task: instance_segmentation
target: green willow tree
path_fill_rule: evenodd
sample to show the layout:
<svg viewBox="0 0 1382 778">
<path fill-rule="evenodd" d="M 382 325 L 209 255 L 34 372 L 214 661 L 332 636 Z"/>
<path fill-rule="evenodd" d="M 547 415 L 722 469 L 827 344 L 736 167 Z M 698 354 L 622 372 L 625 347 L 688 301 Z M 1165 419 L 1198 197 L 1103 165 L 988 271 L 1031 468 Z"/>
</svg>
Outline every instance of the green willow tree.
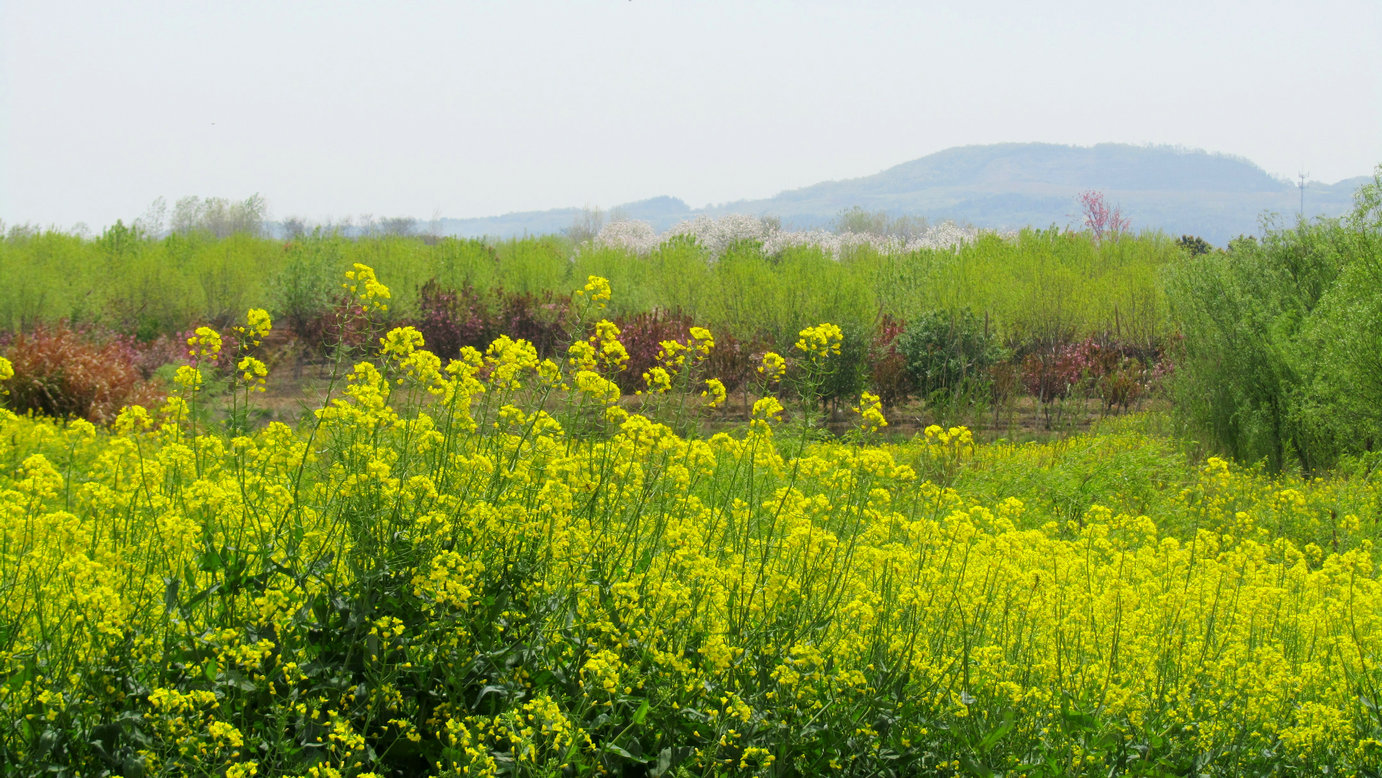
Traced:
<svg viewBox="0 0 1382 778">
<path fill-rule="evenodd" d="M 1343 456 L 1364 455 L 1382 447 L 1382 206 L 1382 170 L 1357 193 L 1355 210 L 1346 218 L 1299 222 L 1295 228 L 1268 230 L 1261 240 L 1236 240 L 1226 252 L 1193 256 L 1171 267 L 1167 275 L 1167 297 L 1184 336 L 1175 382 L 1176 405 L 1183 421 L 1211 447 L 1246 462 L 1264 461 L 1274 470 L 1296 467 L 1311 473 L 1331 467 Z"/>
</svg>

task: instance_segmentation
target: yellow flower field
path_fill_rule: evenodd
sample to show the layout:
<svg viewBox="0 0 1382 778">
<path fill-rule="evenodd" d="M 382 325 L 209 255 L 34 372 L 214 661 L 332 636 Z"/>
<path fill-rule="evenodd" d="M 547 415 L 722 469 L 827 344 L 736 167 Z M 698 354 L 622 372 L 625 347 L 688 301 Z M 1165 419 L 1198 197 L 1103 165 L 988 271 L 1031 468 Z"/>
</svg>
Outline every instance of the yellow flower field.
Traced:
<svg viewBox="0 0 1382 778">
<path fill-rule="evenodd" d="M 163 409 L 127 409 L 111 429 L 0 412 L 0 761 L 12 774 L 235 775 L 811 775 L 833 771 L 873 775 L 1094 775 L 1366 773 L 1382 760 L 1376 689 L 1382 682 L 1382 601 L 1373 546 L 1381 490 L 1370 473 L 1328 481 L 1280 481 L 1217 459 L 1195 468 L 1162 453 L 1163 474 L 1131 473 L 1120 489 L 1059 504 L 1047 500 L 1081 444 L 1102 446 L 1099 460 L 1143 456 L 1157 444 L 1136 430 L 1051 445 L 976 445 L 965 428 L 930 429 L 909 444 L 879 445 L 867 437 L 886 424 L 875 396 L 858 401 L 859 431 L 846 441 L 811 442 L 777 399 L 760 401 L 753 423 L 708 437 L 675 434 L 669 420 L 626 411 L 609 377 L 618 367 L 617 330 L 600 321 L 563 366 L 508 338 L 443 365 L 412 330 L 389 333 L 375 357 L 342 369 L 344 384 L 302 429 L 276 424 L 235 435 L 196 421 L 197 379 Z M 704 329 L 667 351 L 666 384 L 687 386 L 681 415 L 724 399 L 694 368 L 714 341 Z M 828 363 L 834 331 L 825 325 L 803 332 L 799 347 L 813 363 Z M 382 306 L 388 290 L 362 265 L 354 273 L 355 292 Z M 244 403 L 264 373 L 242 366 Z M 587 294 L 602 304 L 610 290 L 592 278 Z"/>
</svg>

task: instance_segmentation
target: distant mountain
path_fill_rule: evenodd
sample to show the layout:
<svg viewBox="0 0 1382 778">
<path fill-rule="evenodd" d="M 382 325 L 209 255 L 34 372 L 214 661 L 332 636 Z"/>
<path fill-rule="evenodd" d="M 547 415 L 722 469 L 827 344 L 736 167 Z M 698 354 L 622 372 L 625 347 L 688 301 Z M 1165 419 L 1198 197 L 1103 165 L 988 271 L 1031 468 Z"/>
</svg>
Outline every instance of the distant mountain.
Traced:
<svg viewBox="0 0 1382 778">
<path fill-rule="evenodd" d="M 1144 147 L 1116 144 L 1081 147 L 1035 143 L 1011 143 L 951 148 L 862 178 L 824 182 L 760 200 L 746 200 L 694 210 L 678 199 L 664 196 L 610 208 L 615 216 L 647 221 L 660 231 L 693 216 L 735 213 L 778 217 L 785 227 L 800 229 L 827 227 L 844 211 L 855 206 L 896 216 L 923 216 L 934 223 L 948 220 L 989 228 L 1014 229 L 1029 226 L 1079 226 L 1077 195 L 1084 190 L 1099 190 L 1131 220 L 1134 229 L 1159 229 L 1173 235 L 1194 234 L 1220 246 L 1239 234 L 1257 234 L 1263 215 L 1276 214 L 1289 224 L 1300 210 L 1301 193 L 1295 182 L 1275 178 L 1250 161 L 1238 157 L 1172 147 Z M 582 214 L 582 209 L 570 208 L 472 219 L 443 219 L 442 232 L 455 235 L 504 237 L 559 232 L 572 226 Z M 1370 178 L 1362 176 L 1330 184 L 1308 182 L 1303 196 L 1306 217 L 1342 215 L 1351 209 L 1353 193 Z"/>
</svg>

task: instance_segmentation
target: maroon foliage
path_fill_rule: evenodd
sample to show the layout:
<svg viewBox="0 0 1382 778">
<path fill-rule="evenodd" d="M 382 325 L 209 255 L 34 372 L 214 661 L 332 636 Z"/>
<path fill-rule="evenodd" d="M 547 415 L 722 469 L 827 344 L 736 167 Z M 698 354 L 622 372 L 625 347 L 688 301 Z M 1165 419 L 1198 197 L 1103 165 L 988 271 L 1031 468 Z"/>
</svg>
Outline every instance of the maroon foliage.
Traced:
<svg viewBox="0 0 1382 778">
<path fill-rule="evenodd" d="M 5 386 L 9 393 L 4 402 L 11 408 L 56 417 L 80 417 L 96 423 L 107 423 L 113 420 L 121 408 L 130 404 L 156 405 L 165 394 L 147 380 L 140 367 L 145 360 L 133 338 L 109 335 L 59 324 L 53 327 L 41 327 L 15 336 L 8 346 L 6 356 L 12 363 L 16 375 Z"/>
<path fill-rule="evenodd" d="M 644 389 L 643 373 L 658 364 L 657 356 L 662 351 L 660 343 L 665 340 L 677 340 L 685 343 L 689 338 L 689 328 L 695 324 L 690 317 L 679 313 L 652 312 L 619 319 L 616 323 L 620 330 L 620 340 L 629 356 L 625 369 L 613 378 L 623 392 L 628 393 Z"/>
<path fill-rule="evenodd" d="M 483 351 L 497 335 L 491 324 L 492 316 L 485 301 L 475 289 L 468 285 L 459 290 L 444 288 L 436 279 L 431 279 L 419 291 L 417 328 L 423 336 L 428 348 L 445 361 L 456 357 L 462 347 L 469 346 Z"/>
<path fill-rule="evenodd" d="M 915 383 L 908 370 L 906 357 L 897 349 L 897 341 L 906 328 L 906 322 L 885 314 L 876 328 L 869 352 L 868 378 L 874 393 L 878 395 L 885 408 L 891 408 L 904 402 L 916 391 Z"/>
<path fill-rule="evenodd" d="M 297 334 L 297 341 L 307 353 L 322 357 L 328 356 L 338 347 L 360 350 L 376 347 L 379 340 L 389 328 L 388 324 L 371 317 L 362 307 L 358 300 L 347 294 L 342 294 L 330 308 L 309 318 Z"/>
<path fill-rule="evenodd" d="M 540 356 L 546 358 L 563 357 L 569 342 L 568 322 L 572 321 L 570 298 L 558 297 L 549 292 L 539 296 L 529 293 L 506 293 L 500 292 L 497 320 L 493 324 L 493 333 L 506 335 L 513 339 L 525 339 L 532 343 Z"/>
<path fill-rule="evenodd" d="M 1065 398 L 1080 380 L 1083 373 L 1077 351 L 1069 345 L 1063 346 L 1058 344 L 1044 347 L 1028 354 L 1022 361 L 1021 372 L 1023 387 L 1043 405 Z"/>
<path fill-rule="evenodd" d="M 713 332 L 715 339 L 715 345 L 708 358 L 705 370 L 706 377 L 718 378 L 730 393 L 736 392 L 746 386 L 755 373 L 755 369 L 761 360 L 761 355 L 767 348 L 765 341 L 760 338 L 743 339 L 727 332 Z"/>
</svg>

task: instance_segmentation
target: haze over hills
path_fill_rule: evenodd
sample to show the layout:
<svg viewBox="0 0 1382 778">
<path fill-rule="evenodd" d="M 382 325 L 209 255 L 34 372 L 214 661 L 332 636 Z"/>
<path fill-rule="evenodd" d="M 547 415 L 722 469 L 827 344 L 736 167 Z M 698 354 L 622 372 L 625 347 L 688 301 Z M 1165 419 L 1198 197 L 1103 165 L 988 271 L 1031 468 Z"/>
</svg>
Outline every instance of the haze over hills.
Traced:
<svg viewBox="0 0 1382 778">
<path fill-rule="evenodd" d="M 1263 215 L 1275 214 L 1289 224 L 1301 210 L 1301 192 L 1296 182 L 1275 178 L 1247 159 L 1195 150 L 1111 144 L 1081 147 L 1039 143 L 1009 143 L 951 148 L 862 178 L 824 182 L 758 200 L 746 200 L 693 209 L 675 197 L 661 197 L 617 206 L 609 212 L 620 217 L 647 221 L 660 231 L 698 215 L 738 213 L 778 217 L 785 228 L 800 229 L 830 226 L 842 212 L 856 206 L 897 216 L 922 216 L 934 223 L 949 220 L 987 228 L 1012 229 L 1028 226 L 1079 226 L 1077 195 L 1084 190 L 1100 190 L 1111 205 L 1117 204 L 1136 230 L 1159 229 L 1173 235 L 1194 234 L 1220 246 L 1239 235 L 1259 233 Z M 566 208 L 482 218 L 441 220 L 441 232 L 454 235 L 503 237 L 561 232 L 583 215 L 583 208 Z M 1304 216 L 1339 216 L 1351 210 L 1353 193 L 1370 178 L 1362 175 L 1331 184 L 1306 182 Z"/>
</svg>

